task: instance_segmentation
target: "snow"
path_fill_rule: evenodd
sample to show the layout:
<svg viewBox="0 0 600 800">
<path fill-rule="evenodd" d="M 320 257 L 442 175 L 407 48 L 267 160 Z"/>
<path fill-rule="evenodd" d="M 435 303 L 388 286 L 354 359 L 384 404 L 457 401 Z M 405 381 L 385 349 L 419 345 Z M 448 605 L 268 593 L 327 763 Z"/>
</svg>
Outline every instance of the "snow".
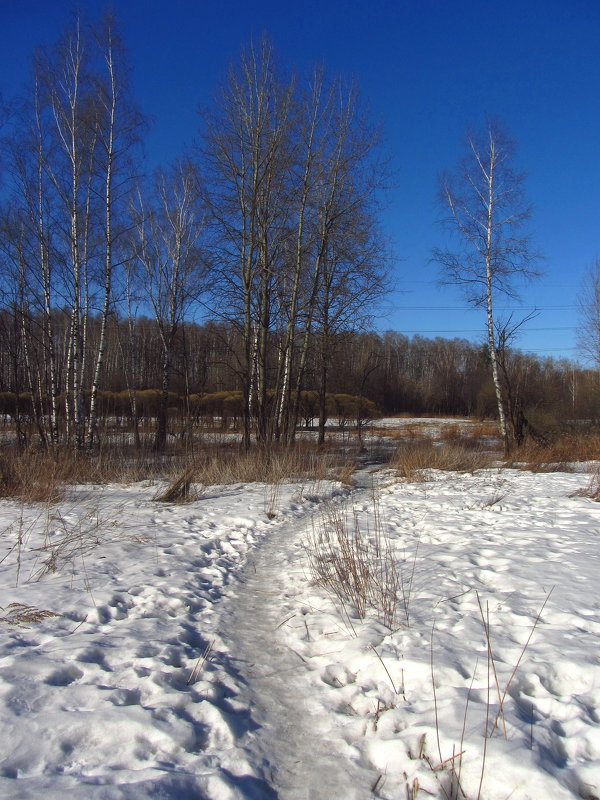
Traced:
<svg viewBox="0 0 600 800">
<path fill-rule="evenodd" d="M 543 474 L 495 469 L 466 474 L 431 471 L 421 483 L 399 480 L 391 471 L 372 469 L 359 472 L 354 490 L 332 482 L 204 487 L 201 498 L 185 505 L 155 502 L 156 484 L 73 487 L 65 500 L 50 508 L 0 502 L 0 617 L 19 614 L 13 603 L 59 614 L 22 627 L 0 622 L 0 799 L 171 800 L 340 800 L 468 797 L 489 800 L 600 798 L 600 606 L 599 561 L 600 505 L 578 493 L 591 479 L 584 472 Z M 308 550 L 326 531 L 332 508 L 369 539 L 380 533 L 401 572 L 403 598 L 396 625 L 387 628 L 373 608 L 363 618 L 312 580 Z M 451 788 L 460 768 L 460 790 Z"/>
</svg>

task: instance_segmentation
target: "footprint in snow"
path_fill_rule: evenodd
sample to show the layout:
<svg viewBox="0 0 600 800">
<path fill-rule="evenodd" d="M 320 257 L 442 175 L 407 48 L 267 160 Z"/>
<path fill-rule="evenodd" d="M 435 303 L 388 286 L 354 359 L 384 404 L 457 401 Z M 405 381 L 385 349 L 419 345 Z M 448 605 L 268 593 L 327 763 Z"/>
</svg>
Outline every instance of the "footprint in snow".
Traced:
<svg viewBox="0 0 600 800">
<path fill-rule="evenodd" d="M 116 706 L 126 706 L 141 705 L 141 691 L 138 689 L 119 689 L 113 693 L 109 699 L 111 703 Z"/>
<path fill-rule="evenodd" d="M 76 656 L 75 660 L 81 663 L 86 663 L 98 665 L 107 671 L 112 671 L 112 668 L 107 664 L 104 652 L 98 647 L 91 647 L 85 649 Z"/>
<path fill-rule="evenodd" d="M 149 643 L 143 643 L 137 650 L 135 654 L 135 658 L 152 658 L 158 655 L 160 651 L 160 648 L 153 644 Z"/>
<path fill-rule="evenodd" d="M 59 669 L 58 669 L 53 672 L 46 678 L 45 683 L 52 686 L 68 686 L 84 676 L 84 672 L 74 665 L 68 665 Z"/>
</svg>

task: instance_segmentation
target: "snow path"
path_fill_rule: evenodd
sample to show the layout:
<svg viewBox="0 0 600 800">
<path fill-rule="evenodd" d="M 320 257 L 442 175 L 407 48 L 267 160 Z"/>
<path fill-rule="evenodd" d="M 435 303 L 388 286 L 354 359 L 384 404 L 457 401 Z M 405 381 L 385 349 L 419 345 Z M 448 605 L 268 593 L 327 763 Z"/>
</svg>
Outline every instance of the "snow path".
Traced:
<svg viewBox="0 0 600 800">
<path fill-rule="evenodd" d="M 230 800 L 274 797 L 259 765 L 249 762 L 240 742 L 255 723 L 242 695 L 246 679 L 233 668 L 207 663 L 196 681 L 189 678 L 207 646 L 215 640 L 215 656 L 230 647 L 218 637 L 217 624 L 228 637 L 235 623 L 228 621 L 236 602 L 225 603 L 248 556 L 265 538 L 285 540 L 287 525 L 299 529 L 330 495 L 347 495 L 337 484 L 325 483 L 283 486 L 276 498 L 263 484 L 220 487 L 193 504 L 180 506 L 153 502 L 156 487 L 139 485 L 77 490 L 53 512 L 5 502 L 0 527 L 0 545 L 4 550 L 0 604 L 6 610 L 13 601 L 63 614 L 30 628 L 0 628 L 0 799 L 5 800 L 64 800 L 144 800 L 155 797 L 182 800 Z M 24 540 L 18 558 L 14 546 L 15 532 Z M 267 511 L 276 500 L 277 518 L 269 522 Z M 45 569 L 51 554 L 52 570 Z"/>
<path fill-rule="evenodd" d="M 308 579 L 303 541 L 306 537 L 307 523 L 303 522 L 274 530 L 252 553 L 241 575 L 239 588 L 228 601 L 232 610 L 224 615 L 227 627 L 219 632 L 228 640 L 232 662 L 244 678 L 245 688 L 238 699 L 250 707 L 258 729 L 249 732 L 245 746 L 251 754 L 250 762 L 258 764 L 262 763 L 275 791 L 273 795 L 281 800 L 320 800 L 324 798 L 364 798 L 370 795 L 370 786 L 363 771 L 356 770 L 353 762 L 360 756 L 358 750 L 348 745 L 343 752 L 339 743 L 327 737 L 332 720 L 319 703 L 305 694 L 305 686 L 297 686 L 297 676 L 305 674 L 308 661 L 285 644 L 278 632 L 293 613 L 296 596 L 300 594 Z M 354 504 L 364 490 L 359 489 L 349 500 Z"/>
</svg>

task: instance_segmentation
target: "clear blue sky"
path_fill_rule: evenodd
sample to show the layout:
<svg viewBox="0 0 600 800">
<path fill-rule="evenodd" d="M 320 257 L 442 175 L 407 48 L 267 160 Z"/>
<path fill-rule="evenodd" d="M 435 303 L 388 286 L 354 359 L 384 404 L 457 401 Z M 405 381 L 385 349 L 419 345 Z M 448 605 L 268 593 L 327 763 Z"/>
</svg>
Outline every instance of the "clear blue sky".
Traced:
<svg viewBox="0 0 600 800">
<path fill-rule="evenodd" d="M 199 130 L 198 107 L 209 104 L 230 61 L 236 59 L 242 46 L 265 31 L 271 36 L 280 60 L 301 70 L 323 61 L 331 72 L 356 78 L 375 121 L 381 122 L 397 178 L 385 215 L 385 231 L 395 244 L 397 289 L 385 318 L 377 320 L 378 329 L 481 340 L 481 313 L 467 309 L 456 289 L 437 289 L 437 267 L 429 261 L 431 248 L 446 241 L 435 221 L 437 176 L 459 160 L 466 124 L 482 124 L 487 114 L 499 118 L 518 144 L 517 162 L 527 172 L 526 193 L 533 206 L 532 231 L 537 248 L 545 254 L 544 277 L 521 292 L 525 310 L 537 305 L 540 315 L 521 336 L 517 346 L 540 355 L 579 357 L 575 347 L 577 319 L 576 300 L 583 274 L 600 252 L 600 0 L 388 0 L 307 0 L 292 4 L 270 0 L 115 0 L 113 5 L 129 54 L 136 96 L 143 111 L 154 119 L 146 145 L 151 161 L 170 161 Z M 0 91 L 10 99 L 28 79 L 31 53 L 37 44 L 52 45 L 69 20 L 74 4 L 63 0 L 0 0 Z M 80 0 L 84 19 L 95 19 L 103 7 L 102 0 Z"/>
</svg>

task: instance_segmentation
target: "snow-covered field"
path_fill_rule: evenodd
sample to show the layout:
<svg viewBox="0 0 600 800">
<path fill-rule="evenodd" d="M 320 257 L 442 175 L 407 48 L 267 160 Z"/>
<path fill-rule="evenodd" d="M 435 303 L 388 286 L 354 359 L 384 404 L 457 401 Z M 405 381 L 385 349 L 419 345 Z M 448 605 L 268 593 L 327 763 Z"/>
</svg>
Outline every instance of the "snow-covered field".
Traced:
<svg viewBox="0 0 600 800">
<path fill-rule="evenodd" d="M 60 614 L 22 628 L 0 623 L 0 798 L 48 800 L 234 800 L 360 800 L 371 797 L 405 800 L 454 797 L 524 800 L 600 797 L 600 505 L 574 493 L 588 484 L 590 475 L 487 470 L 470 475 L 436 472 L 420 483 L 399 482 L 389 471 L 364 471 L 353 491 L 334 483 L 213 487 L 192 504 L 170 505 L 153 501 L 158 487 L 143 484 L 74 488 L 65 500 L 50 509 L 3 501 L 0 505 L 0 616 L 10 619 L 20 612 L 11 602 Z M 323 535 L 332 506 L 368 537 L 382 531 L 401 568 L 403 597 L 397 625 L 390 631 L 372 611 L 361 620 L 350 605 L 342 606 L 311 580 L 307 544 Z"/>
</svg>

